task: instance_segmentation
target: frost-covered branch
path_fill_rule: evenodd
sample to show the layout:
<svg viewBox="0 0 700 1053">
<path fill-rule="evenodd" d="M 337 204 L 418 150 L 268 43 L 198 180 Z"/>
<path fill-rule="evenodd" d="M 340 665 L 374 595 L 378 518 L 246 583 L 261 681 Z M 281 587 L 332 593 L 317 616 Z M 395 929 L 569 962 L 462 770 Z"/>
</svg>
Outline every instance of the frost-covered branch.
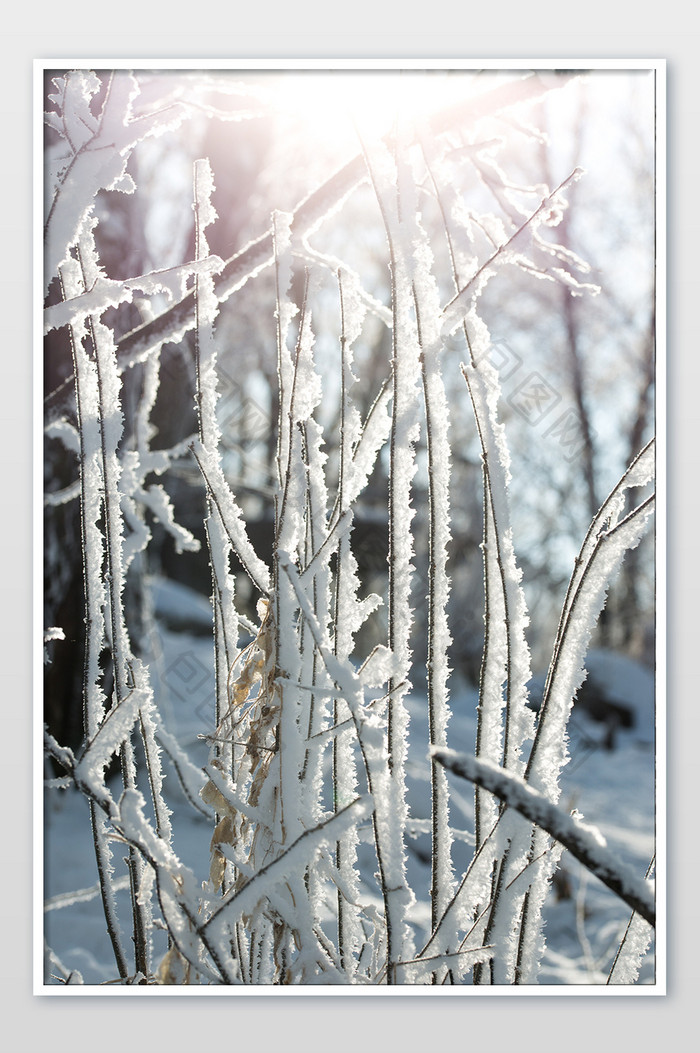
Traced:
<svg viewBox="0 0 700 1053">
<path fill-rule="evenodd" d="M 461 322 L 468 307 L 464 308 L 465 294 L 471 291 L 473 296 L 480 279 L 485 277 L 490 269 L 497 263 L 506 259 L 514 244 L 523 233 L 536 226 L 543 217 L 548 215 L 556 203 L 557 197 L 583 174 L 581 169 L 577 168 L 551 192 L 543 198 L 539 205 L 502 244 L 498 245 L 488 259 L 477 267 L 475 272 L 447 303 L 443 309 L 443 333 L 447 335 L 455 330 Z M 597 287 L 591 286 L 592 291 Z"/>
<path fill-rule="evenodd" d="M 274 860 L 259 870 L 237 891 L 224 900 L 203 926 L 204 933 L 219 932 L 231 914 L 244 914 L 252 911 L 261 898 L 266 897 L 278 882 L 287 882 L 294 871 L 302 871 L 308 867 L 317 848 L 333 842 L 347 825 L 356 823 L 371 814 L 372 806 L 371 797 L 361 797 L 348 804 L 340 811 L 321 822 L 315 828 L 305 831 Z"/>
<path fill-rule="evenodd" d="M 463 104 L 448 107 L 433 117 L 431 124 L 435 134 L 441 135 L 461 126 L 468 127 L 482 117 L 496 114 L 513 106 L 538 99 L 552 90 L 553 86 L 535 73 L 489 90 Z M 367 175 L 364 158 L 358 155 L 297 205 L 293 214 L 292 231 L 300 241 L 319 225 L 327 215 L 332 214 Z M 194 296 L 189 292 L 182 300 L 151 321 L 128 334 L 119 343 L 119 353 L 122 366 L 138 358 L 151 347 L 166 340 L 178 340 L 192 327 L 194 315 Z M 245 285 L 248 280 L 273 263 L 274 255 L 273 233 L 271 229 L 227 260 L 216 284 L 216 295 L 221 303 Z"/>
<path fill-rule="evenodd" d="M 220 257 L 210 256 L 205 259 L 188 263 L 183 266 L 157 271 L 124 281 L 114 280 L 102 275 L 97 276 L 89 290 L 44 308 L 44 335 L 65 325 L 74 325 L 91 315 L 100 315 L 109 308 L 132 302 L 136 292 L 149 297 L 164 291 L 172 301 L 184 295 L 185 283 L 193 274 L 205 272 L 216 273 L 224 265 Z"/>
<path fill-rule="evenodd" d="M 550 801 L 522 779 L 484 760 L 450 750 L 433 749 L 430 754 L 441 764 L 462 778 L 478 784 L 497 796 L 509 807 L 514 809 L 541 828 L 562 844 L 588 869 L 650 924 L 655 925 L 655 899 L 652 887 L 622 863 L 606 846 L 601 834 L 594 828 L 583 824 Z"/>
</svg>

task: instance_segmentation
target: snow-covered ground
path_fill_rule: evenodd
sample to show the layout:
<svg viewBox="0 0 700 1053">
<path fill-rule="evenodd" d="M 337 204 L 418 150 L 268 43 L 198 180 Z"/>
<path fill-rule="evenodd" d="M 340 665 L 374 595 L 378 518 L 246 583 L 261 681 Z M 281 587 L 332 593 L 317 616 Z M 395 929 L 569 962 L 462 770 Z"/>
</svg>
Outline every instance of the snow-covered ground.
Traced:
<svg viewBox="0 0 700 1053">
<path fill-rule="evenodd" d="M 590 675 L 604 681 L 613 698 L 635 706 L 635 726 L 617 731 L 612 749 L 604 748 L 604 728 L 575 707 L 570 727 L 570 761 L 562 778 L 562 803 L 581 812 L 588 823 L 596 825 L 619 856 L 643 876 L 655 849 L 654 677 L 646 668 L 602 651 L 590 654 Z M 97 880 L 87 803 L 75 790 L 48 790 L 45 802 L 45 937 L 65 970 L 79 970 L 88 985 L 114 981 L 116 973 L 96 885 Z M 213 729 L 212 643 L 206 634 L 210 607 L 204 598 L 170 583 L 156 582 L 155 597 L 159 613 L 151 675 L 165 724 L 197 765 L 206 763 L 207 746 L 199 737 Z M 603 984 L 629 918 L 629 909 L 565 852 L 554 890 L 545 910 L 547 946 L 539 982 L 551 985 Z M 409 881 L 418 898 L 413 917 L 419 939 L 429 921 L 430 799 L 426 701 L 416 693 L 409 701 L 412 733 L 408 767 L 408 798 L 415 825 L 409 844 Z M 166 790 L 173 813 L 174 843 L 181 860 L 203 881 L 208 877 L 211 823 L 188 805 L 166 757 Z M 458 751 L 474 751 L 476 696 L 472 687 L 453 687 L 449 745 Z M 452 825 L 464 835 L 455 841 L 454 858 L 458 873 L 470 857 L 469 833 L 473 830 L 472 790 L 469 784 L 450 775 Z M 639 983 L 654 983 L 653 946 L 642 965 Z M 130 916 L 125 878 L 118 898 L 125 920 Z M 155 951 L 165 950 L 165 934 L 156 934 Z M 366 862 L 372 870 L 377 866 L 368 844 Z M 115 866 L 124 853 L 115 845 Z"/>
</svg>

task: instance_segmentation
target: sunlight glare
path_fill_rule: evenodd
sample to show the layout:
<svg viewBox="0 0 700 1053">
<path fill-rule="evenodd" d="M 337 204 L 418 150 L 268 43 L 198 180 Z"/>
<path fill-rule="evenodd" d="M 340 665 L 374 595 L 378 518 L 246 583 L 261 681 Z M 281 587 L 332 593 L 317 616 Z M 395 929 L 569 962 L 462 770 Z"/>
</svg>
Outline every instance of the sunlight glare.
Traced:
<svg viewBox="0 0 700 1053">
<path fill-rule="evenodd" d="M 286 112 L 293 112 L 296 118 L 324 136 L 344 136 L 356 129 L 364 137 L 382 136 L 391 130 L 397 118 L 419 119 L 454 101 L 456 95 L 465 93 L 467 82 L 473 80 L 468 71 L 424 70 L 417 71 L 397 70 L 370 71 L 357 70 L 353 71 L 303 71 L 283 77 L 278 105 Z"/>
</svg>

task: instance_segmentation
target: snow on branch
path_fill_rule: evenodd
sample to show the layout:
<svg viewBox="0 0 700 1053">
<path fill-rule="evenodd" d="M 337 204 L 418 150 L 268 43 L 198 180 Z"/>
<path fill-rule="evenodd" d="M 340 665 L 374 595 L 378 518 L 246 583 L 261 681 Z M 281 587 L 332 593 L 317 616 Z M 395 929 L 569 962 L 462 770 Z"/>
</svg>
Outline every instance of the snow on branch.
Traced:
<svg viewBox="0 0 700 1053">
<path fill-rule="evenodd" d="M 256 553 L 248 537 L 242 513 L 235 500 L 221 468 L 217 457 L 210 454 L 199 441 L 195 440 L 192 444 L 191 448 L 206 484 L 208 492 L 220 518 L 221 524 L 229 539 L 236 554 L 253 583 L 263 595 L 268 595 L 270 588 L 270 574 L 269 569 Z"/>
<path fill-rule="evenodd" d="M 75 325 L 90 315 L 101 315 L 108 307 L 116 307 L 123 303 L 131 303 L 135 292 L 149 297 L 162 292 L 171 300 L 178 300 L 184 293 L 186 280 L 194 273 L 217 273 L 224 265 L 219 256 L 210 255 L 203 259 L 191 262 L 181 266 L 155 271 L 124 281 L 113 279 L 100 275 L 88 290 L 79 295 L 46 307 L 44 311 L 44 334 L 68 324 Z"/>
<path fill-rule="evenodd" d="M 231 908 L 236 907 L 238 915 L 252 912 L 259 901 L 268 894 L 277 883 L 287 881 L 292 870 L 301 869 L 309 865 L 311 855 L 322 845 L 334 842 L 343 830 L 371 814 L 373 803 L 369 794 L 356 799 L 340 811 L 326 819 L 313 828 L 304 831 L 285 851 L 269 864 L 263 867 L 240 889 L 223 901 L 203 926 L 203 931 L 216 931 L 231 913 Z"/>
<path fill-rule="evenodd" d="M 504 242 L 496 247 L 490 257 L 482 264 L 478 266 L 475 272 L 447 303 L 443 309 L 443 318 L 442 331 L 444 336 L 450 335 L 462 323 L 471 303 L 465 299 L 465 294 L 471 290 L 475 293 L 479 290 L 479 281 L 487 276 L 489 271 L 497 264 L 505 261 L 517 240 L 526 230 L 535 228 L 543 222 L 557 203 L 558 196 L 583 174 L 581 168 L 577 168 L 552 191 L 542 199 L 539 205 Z M 568 275 L 570 283 L 578 289 L 578 284 Z M 566 272 L 560 271 L 560 277 L 567 278 Z M 588 290 L 597 291 L 597 287 L 590 285 Z"/>
<path fill-rule="evenodd" d="M 619 861 L 606 846 L 603 837 L 594 827 L 584 824 L 561 809 L 531 787 L 522 779 L 497 766 L 469 755 L 446 749 L 433 749 L 430 756 L 455 774 L 476 784 L 499 797 L 506 805 L 514 809 L 548 833 L 559 842 L 592 873 L 651 925 L 655 925 L 655 899 L 652 886 Z"/>
</svg>

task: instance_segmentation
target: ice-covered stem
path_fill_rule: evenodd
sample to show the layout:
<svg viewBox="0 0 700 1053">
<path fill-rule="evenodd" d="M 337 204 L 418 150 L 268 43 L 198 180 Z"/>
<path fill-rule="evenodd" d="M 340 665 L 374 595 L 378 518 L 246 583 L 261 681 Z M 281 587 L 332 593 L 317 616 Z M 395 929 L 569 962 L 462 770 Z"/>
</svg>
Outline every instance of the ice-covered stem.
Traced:
<svg viewBox="0 0 700 1053">
<path fill-rule="evenodd" d="M 104 587 L 102 576 L 104 557 L 104 537 L 97 523 L 101 513 L 102 475 L 99 462 L 98 392 L 96 370 L 83 345 L 84 326 L 69 329 L 75 380 L 76 411 L 80 450 L 80 521 L 85 613 L 85 652 L 83 674 L 83 731 L 88 740 L 94 735 L 104 717 L 106 701 L 102 690 L 99 660 L 104 634 Z M 129 973 L 118 920 L 113 885 L 112 855 L 104 820 L 91 798 L 89 804 L 91 825 L 100 891 L 107 929 L 120 977 L 124 980 Z M 67 266 L 59 271 L 64 298 L 72 296 L 82 287 L 74 266 Z"/>
<path fill-rule="evenodd" d="M 584 662 L 593 628 L 604 605 L 609 585 L 622 562 L 627 551 L 637 546 L 650 524 L 655 502 L 653 494 L 617 523 L 621 503 L 612 511 L 599 531 L 587 538 L 577 561 L 574 577 L 576 584 L 566 599 L 567 613 L 563 620 L 549 671 L 535 737 L 526 770 L 528 780 L 553 800 L 558 800 L 558 776 L 566 759 L 566 725 L 576 692 L 585 677 Z"/>
<path fill-rule="evenodd" d="M 104 189 L 131 193 L 136 188 L 126 170 L 130 155 L 137 143 L 148 137 L 178 125 L 188 113 L 185 105 L 177 103 L 151 114 L 134 118 L 132 107 L 139 90 L 135 79 L 129 71 L 112 71 L 107 81 L 104 98 L 99 114 L 93 113 L 92 103 L 102 84 L 94 72 L 76 70 L 55 81 L 58 91 L 49 99 L 57 105 L 57 110 L 47 114 L 47 121 L 65 142 L 66 161 L 58 176 L 44 225 L 45 281 L 47 287 L 90 220 L 98 193 Z"/>
<path fill-rule="evenodd" d="M 581 174 L 578 170 L 551 192 L 481 266 L 460 258 L 452 234 L 452 224 L 463 226 L 458 197 L 429 140 L 422 138 L 423 152 L 445 230 L 456 292 L 444 310 L 445 330 L 452 331 L 460 321 L 470 354 L 470 364 L 462 368 L 472 403 L 482 456 L 484 537 L 483 544 L 485 610 L 485 636 L 480 679 L 476 755 L 518 773 L 523 771 L 522 747 L 534 734 L 532 714 L 528 711 L 526 686 L 530 676 L 529 653 L 524 633 L 527 614 L 513 549 L 507 495 L 510 472 L 503 428 L 497 417 L 499 386 L 497 373 L 488 362 L 489 334 L 474 310 L 479 293 L 494 267 L 505 259 L 527 227 L 535 230 L 560 193 Z M 510 920 L 518 907 L 513 875 L 520 869 L 524 857 L 543 874 L 531 874 L 537 886 L 536 894 L 527 894 L 527 915 L 540 917 L 532 908 L 546 886 L 545 873 L 554 865 L 550 853 L 542 857 L 541 837 L 518 819 L 506 843 L 504 828 L 498 834 L 504 854 L 494 873 L 485 939 L 493 939 L 496 949 L 491 968 L 492 978 L 510 976 Z M 477 847 L 490 837 L 499 812 L 497 802 L 477 783 L 475 787 L 475 811 Z M 475 982 L 483 980 L 483 969 L 475 967 Z"/>
<path fill-rule="evenodd" d="M 329 517 L 329 525 L 324 539 L 305 567 L 303 575 L 305 579 L 314 574 L 323 561 L 328 561 L 343 535 L 350 532 L 352 525 L 351 510 L 374 469 L 378 455 L 387 442 L 391 427 L 391 418 L 388 408 L 391 398 L 391 381 L 386 377 L 359 430 L 351 452 L 346 459 L 343 488 L 343 509 L 340 503 L 340 494 L 338 493 Z"/>
<path fill-rule="evenodd" d="M 427 687 L 428 691 L 429 741 L 431 747 L 445 747 L 447 743 L 447 727 L 450 715 L 448 699 L 448 650 L 451 639 L 447 618 L 449 579 L 447 568 L 447 548 L 451 537 L 449 485 L 450 477 L 449 411 L 440 366 L 441 344 L 437 327 L 439 305 L 436 284 L 430 271 L 430 257 L 427 239 L 423 237 L 412 286 L 420 357 L 425 409 L 428 463 L 429 526 Z M 431 889 L 431 925 L 433 929 L 448 903 L 453 890 L 451 850 L 452 837 L 449 825 L 449 791 L 445 771 L 431 759 L 431 824 L 432 828 Z"/>
<path fill-rule="evenodd" d="M 304 557 L 306 561 L 320 544 L 320 538 L 325 532 L 327 505 L 327 495 L 322 465 L 326 455 L 321 451 L 322 428 L 311 418 L 300 423 L 302 442 L 302 456 L 307 478 L 307 485 L 305 506 Z M 310 741 L 323 725 L 325 705 L 323 692 L 317 696 L 312 690 L 310 694 L 306 724 L 306 744 L 300 777 L 307 798 L 316 797 L 311 803 L 311 809 L 315 814 L 318 810 L 318 793 L 322 777 L 321 764 L 321 754 Z M 322 624 L 327 624 L 330 617 L 330 580 L 329 569 L 326 565 L 312 578 L 312 608 Z M 314 687 L 318 684 L 318 656 L 314 646 L 307 646 L 303 624 L 300 630 L 300 648 L 304 658 L 302 665 L 302 675 L 306 683 Z M 315 875 L 308 875 L 311 881 L 315 880 Z"/>
<path fill-rule="evenodd" d="M 566 639 L 573 606 L 583 580 L 589 571 L 589 565 L 603 532 L 617 521 L 625 509 L 629 489 L 646 485 L 654 476 L 656 444 L 653 437 L 640 451 L 623 474 L 591 521 L 575 563 L 562 608 L 543 698 L 548 698 L 552 687 L 552 681 L 558 662 L 560 652 Z"/>
<path fill-rule="evenodd" d="M 93 346 L 97 384 L 97 404 L 102 492 L 106 595 L 108 611 L 106 621 L 108 641 L 112 657 L 114 688 L 113 711 L 134 690 L 138 690 L 143 703 L 139 715 L 139 723 L 158 834 L 169 841 L 171 834 L 169 812 L 162 797 L 162 777 L 159 748 L 155 740 L 153 699 L 145 668 L 133 659 L 123 604 L 126 575 L 124 555 L 124 521 L 122 505 L 122 469 L 117 455 L 122 433 L 120 387 L 112 332 L 96 316 L 88 318 L 88 332 Z M 151 912 L 150 894 L 144 883 L 143 859 L 130 846 L 128 864 L 131 881 L 136 971 L 147 975 L 149 971 Z M 83 287 L 90 287 L 100 273 L 92 230 L 85 230 L 79 240 L 77 253 Z M 136 788 L 136 769 L 131 731 L 120 746 L 123 786 L 127 791 Z"/>
<path fill-rule="evenodd" d="M 355 627 L 358 623 L 356 594 L 359 583 L 356 563 L 351 549 L 352 507 L 348 502 L 346 489 L 353 450 L 361 437 L 359 415 L 350 398 L 350 388 L 355 379 L 352 370 L 352 344 L 360 334 L 364 313 L 358 298 L 358 283 L 344 278 L 343 271 L 338 270 L 338 281 L 341 323 L 340 348 L 341 390 L 340 395 L 340 431 L 337 509 L 339 517 L 347 514 L 350 523 L 338 540 L 334 589 L 334 619 L 333 652 L 339 661 L 349 660 L 353 648 Z M 352 827 L 335 844 L 335 863 L 344 886 L 355 899 L 352 903 L 339 887 L 337 894 L 337 925 L 339 957 L 344 971 L 351 979 L 356 968 L 355 953 L 360 944 L 361 932 L 358 908 L 357 872 L 355 868 L 357 839 L 356 828 Z M 349 728 L 334 735 L 332 748 L 333 810 L 338 812 L 349 795 L 356 792 L 357 776 L 353 747 L 353 730 Z M 337 727 L 350 711 L 343 699 L 333 698 L 333 725 Z"/>
<path fill-rule="evenodd" d="M 171 301 L 179 292 L 184 283 L 196 272 L 217 272 L 224 264 L 218 256 L 209 256 L 204 259 L 169 268 L 153 271 L 136 277 L 123 280 L 111 279 L 103 275 L 98 278 L 89 290 L 77 293 L 66 299 L 46 307 L 43 314 L 43 330 L 45 335 L 65 325 L 75 325 L 90 315 L 101 315 L 109 308 L 115 308 L 124 303 L 133 303 L 135 295 L 150 297 L 163 292 Z M 160 345 L 155 345 L 152 351 Z"/>
<path fill-rule="evenodd" d="M 240 889 L 229 894 L 211 915 L 202 927 L 202 934 L 215 942 L 217 932 L 221 933 L 231 914 L 238 915 L 252 913 L 261 899 L 269 895 L 276 884 L 288 882 L 294 873 L 302 874 L 309 865 L 317 848 L 333 841 L 345 826 L 356 823 L 370 814 L 372 801 L 366 796 L 355 799 L 338 812 L 325 819 L 313 828 L 305 830 L 273 860 L 258 871 Z"/>
<path fill-rule="evenodd" d="M 303 391 L 302 371 L 307 364 L 305 352 L 310 352 L 311 335 L 308 315 L 309 275 L 306 271 L 294 358 L 290 356 L 286 343 L 287 328 L 294 307 L 287 301 L 286 292 L 291 276 L 288 251 L 278 261 L 278 274 L 289 268 L 280 289 L 277 309 L 278 319 L 279 428 L 278 437 L 278 471 L 280 490 L 275 499 L 274 595 L 275 669 L 293 681 L 300 681 L 303 662 L 302 626 L 296 626 L 296 600 L 287 577 L 279 573 L 279 552 L 296 552 L 303 543 L 305 534 L 304 514 L 307 509 L 309 483 L 304 464 L 303 437 L 307 415 L 304 410 L 307 392 Z M 297 836 L 303 827 L 299 780 L 303 767 L 300 696 L 284 684 L 280 689 L 279 752 L 282 842 Z"/>
<path fill-rule="evenodd" d="M 218 453 L 213 454 L 205 448 L 199 440 L 195 440 L 190 447 L 204 480 L 209 499 L 217 514 L 224 531 L 240 563 L 259 592 L 264 596 L 270 592 L 270 574 L 269 569 L 256 553 L 248 536 L 242 512 L 236 501 L 222 470 Z"/>
<path fill-rule="evenodd" d="M 374 713 L 368 712 L 364 704 L 364 692 L 359 674 L 348 661 L 343 662 L 336 656 L 324 628 L 318 622 L 303 588 L 297 571 L 286 552 L 279 552 L 279 564 L 292 586 L 302 616 L 311 631 L 316 647 L 331 680 L 336 684 L 349 709 L 359 745 L 369 792 L 374 803 L 372 816 L 379 883 L 383 893 L 387 930 L 386 911 L 393 910 L 392 919 L 396 925 L 411 903 L 411 894 L 404 880 L 402 885 L 391 886 L 390 881 L 403 878 L 397 863 L 403 846 L 402 829 L 396 822 L 394 788 L 387 762 L 385 726 Z M 396 977 L 392 976 L 388 982 L 393 982 Z"/>
<path fill-rule="evenodd" d="M 327 531 L 328 495 L 325 473 L 326 454 L 324 449 L 323 430 L 313 414 L 322 397 L 322 381 L 316 370 L 313 353 L 314 336 L 310 322 L 311 312 L 305 308 L 304 317 L 307 321 L 302 334 L 300 370 L 304 397 L 297 405 L 298 425 L 301 441 L 301 457 L 306 483 L 304 506 L 304 528 L 299 547 L 305 561 L 318 549 Z M 302 825 L 308 829 L 326 813 L 323 803 L 324 763 L 324 747 L 315 740 L 315 735 L 326 727 L 331 710 L 325 688 L 327 681 L 322 663 L 309 630 L 303 621 L 299 628 L 299 646 L 302 658 L 300 672 L 304 682 L 317 690 L 310 691 L 298 707 L 297 719 L 301 737 L 306 739 L 300 759 L 301 767 L 297 774 L 297 795 L 300 801 Z M 326 564 L 319 567 L 311 582 L 310 599 L 315 616 L 321 625 L 328 626 L 332 619 L 332 586 L 330 565 Z M 317 868 L 311 867 L 305 877 L 305 887 L 308 893 L 304 900 L 307 932 L 301 941 L 310 949 L 315 945 L 309 938 L 317 926 L 315 921 L 323 895 L 322 878 Z M 312 966 L 307 952 L 302 950 L 300 961 L 302 977 Z M 346 802 L 354 796 L 354 791 L 345 798 Z M 328 950 L 334 960 L 337 952 Z"/>
<path fill-rule="evenodd" d="M 641 962 L 647 951 L 653 934 L 651 926 L 635 911 L 630 918 L 612 964 L 606 983 L 610 985 L 627 984 L 636 982 L 638 976 Z M 655 869 L 655 857 L 653 857 L 645 875 L 646 881 L 651 878 Z"/>
<path fill-rule="evenodd" d="M 484 358 L 489 334 L 475 314 L 471 314 L 468 330 L 470 349 L 478 349 L 476 360 L 462 369 L 471 400 L 482 452 L 484 508 L 484 533 L 483 550 L 485 605 L 485 639 L 480 676 L 476 754 L 494 762 L 500 760 L 504 767 L 518 771 L 523 768 L 522 751 L 524 742 L 533 735 L 533 717 L 527 706 L 527 683 L 530 678 L 530 656 L 525 634 L 528 617 L 513 545 L 508 500 L 510 461 L 502 424 L 498 422 L 497 407 L 500 388 L 497 373 Z M 476 792 L 478 842 L 492 826 L 496 816 L 496 803 Z"/>
<path fill-rule="evenodd" d="M 621 520 L 628 488 L 646 485 L 654 475 L 654 444 L 653 439 L 640 453 L 613 489 L 590 526 L 576 561 L 563 606 L 534 740 L 524 775 L 534 787 L 554 802 L 558 801 L 560 773 L 567 759 L 566 729 L 574 697 L 585 676 L 584 661 L 593 628 L 605 602 L 607 590 L 627 551 L 636 547 L 650 523 L 654 500 L 651 496 Z M 524 903 L 519 924 L 517 982 L 529 982 L 541 954 L 543 945 L 538 935 L 545 892 L 553 873 L 552 861 L 546 859 L 537 865 L 540 873 Z M 540 854 L 543 834 L 535 829 L 528 858 L 533 859 Z"/>
<path fill-rule="evenodd" d="M 301 507 L 298 503 L 301 496 L 297 486 L 300 476 L 304 475 L 301 445 L 304 420 L 304 414 L 299 412 L 297 401 L 300 394 L 300 362 L 304 340 L 308 339 L 307 324 L 307 313 L 309 289 L 309 273 L 307 269 L 305 280 L 295 353 L 290 373 L 283 347 L 278 369 L 280 381 L 279 465 L 278 470 L 281 492 L 278 502 L 278 512 L 275 529 L 276 543 L 290 549 L 299 543 L 301 527 L 296 520 L 301 514 Z M 288 538 L 294 538 L 294 546 L 289 545 Z M 290 523 L 286 522 L 288 504 Z"/>
<path fill-rule="evenodd" d="M 518 766 L 523 743 L 532 733 L 532 719 L 525 706 L 525 686 L 529 678 L 529 653 L 524 635 L 527 619 L 525 605 L 511 540 L 507 490 L 509 478 L 509 458 L 502 427 L 497 418 L 499 390 L 497 373 L 486 362 L 489 333 L 472 307 L 471 315 L 462 318 L 462 330 L 471 361 L 462 370 L 470 397 L 481 451 L 483 490 L 484 645 L 480 675 L 476 752 L 496 760 L 501 750 L 505 767 Z M 435 146 L 424 130 L 421 139 L 422 152 L 444 228 L 451 268 L 456 301 L 469 286 L 464 284 L 453 228 L 460 215 L 456 192 L 440 162 Z M 495 803 L 477 787 L 475 791 L 476 844 L 480 845 L 496 819 Z M 505 683 L 505 722 L 502 692 Z"/>
<path fill-rule="evenodd" d="M 578 819 L 568 814 L 521 778 L 487 761 L 451 750 L 431 750 L 433 758 L 460 777 L 479 784 L 549 834 L 568 849 L 575 858 L 651 925 L 655 925 L 655 900 L 653 888 L 648 882 L 640 879 L 608 849 L 602 836 L 595 828 L 585 825 Z"/>
<path fill-rule="evenodd" d="M 475 414 L 475 421 L 481 449 L 482 465 L 483 541 L 484 609 L 484 639 L 479 688 L 479 703 L 477 710 L 476 751 L 479 756 L 484 752 L 484 711 L 485 685 L 490 665 L 491 654 L 489 633 L 492 622 L 490 597 L 493 587 L 490 576 L 489 543 L 489 534 L 493 527 L 493 507 L 487 450 L 481 422 L 472 395 L 471 399 Z M 444 189 L 436 177 L 434 169 L 434 143 L 423 134 L 420 141 L 426 167 L 441 216 L 446 238 L 455 292 L 460 288 L 461 280 L 452 231 L 449 211 L 444 198 Z M 485 827 L 484 810 L 481 791 L 476 787 L 475 796 L 475 835 L 477 848 L 483 844 Z M 463 321 L 462 326 L 466 345 L 469 349 L 472 367 L 474 363 L 467 324 Z M 496 529 L 492 545 L 499 545 L 499 537 Z M 471 396 L 470 379 L 465 372 L 465 379 Z M 437 762 L 432 761 L 433 768 L 437 768 Z M 491 824 L 494 810 L 491 805 Z M 437 928 L 434 918 L 433 931 Z"/>
<path fill-rule="evenodd" d="M 116 803 L 104 781 L 104 769 L 138 718 L 140 706 L 148 700 L 143 689 L 135 689 L 115 708 L 111 710 L 82 757 L 76 759 L 70 751 L 60 747 L 49 735 L 45 736 L 47 750 L 69 773 L 77 788 L 103 813 L 111 829 L 136 853 L 153 875 L 158 902 L 170 939 L 181 955 L 211 983 L 234 983 L 235 979 L 229 963 L 229 955 L 206 934 L 200 916 L 201 905 L 194 875 L 180 863 L 172 848 L 154 828 L 144 814 L 145 799 L 137 789 L 126 789 Z M 201 955 L 203 950 L 208 953 L 217 971 L 212 970 Z M 137 968 L 136 975 L 148 976 Z"/>
<path fill-rule="evenodd" d="M 228 690 L 229 672 L 233 665 L 237 647 L 238 623 L 234 600 L 234 585 L 230 567 L 231 541 L 222 516 L 216 507 L 214 487 L 208 486 L 206 491 L 207 511 L 205 527 L 212 577 L 212 596 L 216 698 L 216 724 L 217 728 L 228 709 Z M 210 474 L 217 475 L 220 468 L 220 433 L 217 418 L 218 399 L 214 334 L 214 321 L 219 310 L 211 275 L 207 273 L 194 273 L 195 324 L 194 340 L 195 358 L 195 400 L 201 449 L 200 458 L 210 460 Z M 198 159 L 194 166 L 195 255 L 198 262 L 207 257 L 209 252 L 205 230 L 217 217 L 210 200 L 214 187 L 210 165 L 208 159 Z M 231 746 L 217 742 L 215 747 L 220 756 L 226 755 L 231 764 Z"/>
<path fill-rule="evenodd" d="M 533 733 L 533 717 L 527 706 L 527 683 L 530 678 L 530 656 L 525 634 L 528 617 L 513 545 L 508 500 L 510 461 L 503 426 L 498 420 L 497 408 L 500 389 L 498 375 L 487 360 L 489 333 L 473 309 L 463 326 L 472 361 L 461 367 L 470 394 L 482 455 L 484 541 L 483 548 L 485 610 L 484 615 L 484 648 L 480 673 L 476 755 L 515 771 L 523 770 L 522 748 Z M 502 830 L 498 833 L 503 854 L 499 864 L 494 857 L 490 907 L 485 938 L 493 941 L 496 950 L 490 965 L 490 977 L 503 976 L 510 960 L 508 921 L 513 906 L 512 879 L 529 844 L 529 835 L 521 822 L 506 842 Z M 498 820 L 498 803 L 477 783 L 475 789 L 476 846 L 481 845 Z M 483 982 L 487 973 L 477 964 L 474 975 L 475 983 Z"/>
<path fill-rule="evenodd" d="M 583 174 L 582 169 L 577 168 L 542 200 L 540 204 L 502 244 L 496 247 L 490 257 L 482 264 L 478 266 L 474 274 L 457 291 L 443 308 L 443 330 L 446 334 L 454 331 L 461 322 L 469 306 L 469 299 L 466 294 L 478 291 L 479 280 L 489 272 L 508 252 L 515 242 L 528 228 L 535 227 L 544 215 L 549 212 L 557 197 Z"/>
<path fill-rule="evenodd" d="M 407 901 L 402 892 L 406 888 L 404 830 L 407 816 L 405 772 L 406 745 L 409 719 L 403 697 L 410 686 L 412 613 L 410 595 L 413 576 L 413 539 L 411 525 L 416 511 L 411 504 L 412 481 L 416 470 L 415 447 L 421 429 L 416 409 L 421 370 L 413 284 L 415 262 L 412 257 L 415 208 L 413 176 L 404 153 L 407 143 L 402 139 L 393 158 L 381 143 L 375 143 L 369 151 L 363 144 L 368 170 L 384 225 L 389 254 L 392 320 L 392 413 L 389 446 L 388 571 L 387 609 L 388 647 L 394 658 L 396 674 L 389 679 L 387 743 L 390 783 L 394 797 L 396 844 L 390 855 L 393 871 L 385 896 L 387 923 L 387 983 L 394 983 L 397 975 L 394 966 L 404 956 L 407 938 L 405 911 Z M 405 681 L 407 687 L 398 691 L 397 684 Z"/>
<path fill-rule="evenodd" d="M 627 551 L 636 547 L 651 522 L 655 498 L 649 497 L 618 522 L 618 518 L 625 504 L 625 492 L 628 486 L 645 485 L 653 473 L 653 443 L 636 460 L 614 489 L 587 535 L 576 562 L 571 584 L 567 594 L 546 686 L 537 729 L 525 776 L 533 787 L 556 803 L 559 795 L 559 775 L 567 759 L 566 727 L 575 695 L 585 676 L 584 661 L 593 627 L 605 602 L 607 590 Z M 539 922 L 543 901 L 543 891 L 540 886 L 525 904 L 520 924 L 519 945 L 532 944 Z M 542 877 L 545 884 L 552 876 L 544 863 Z M 535 831 L 531 855 L 536 854 L 539 834 Z"/>
</svg>

